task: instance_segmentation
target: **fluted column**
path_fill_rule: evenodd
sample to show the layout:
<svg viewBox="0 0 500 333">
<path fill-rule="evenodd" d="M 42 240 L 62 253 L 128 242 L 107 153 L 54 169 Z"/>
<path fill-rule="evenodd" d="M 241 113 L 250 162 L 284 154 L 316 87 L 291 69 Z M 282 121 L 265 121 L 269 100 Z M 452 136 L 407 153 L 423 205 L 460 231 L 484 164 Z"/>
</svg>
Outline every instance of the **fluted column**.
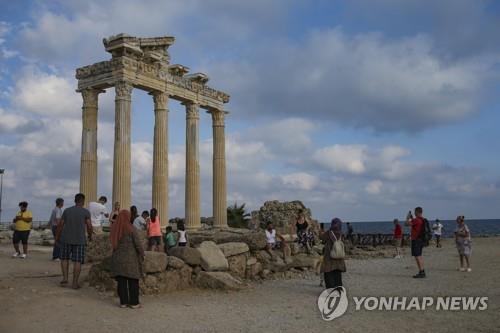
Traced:
<svg viewBox="0 0 500 333">
<path fill-rule="evenodd" d="M 85 194 L 86 198 L 86 202 L 97 201 L 97 195 L 97 132 L 98 110 L 98 94 L 103 91 L 95 89 L 85 89 L 81 91 L 83 99 L 82 116 L 82 133 L 81 156 L 80 181 L 80 192 Z"/>
<path fill-rule="evenodd" d="M 186 106 L 186 165 L 185 188 L 185 218 L 186 228 L 191 229 L 198 229 L 201 227 L 200 212 L 200 177 L 199 154 L 199 106 L 195 103 L 190 102 L 184 103 Z"/>
<path fill-rule="evenodd" d="M 128 82 L 120 81 L 115 84 L 116 97 L 115 98 L 115 131 L 114 152 L 113 175 L 113 202 L 120 202 L 122 209 L 129 209 L 131 202 L 131 128 L 130 120 L 131 118 L 131 101 L 132 85 Z"/>
<path fill-rule="evenodd" d="M 221 228 L 227 227 L 227 201 L 226 176 L 225 143 L 225 124 L 224 122 L 225 112 L 221 110 L 211 111 L 213 123 L 213 205 L 214 227 Z"/>
<path fill-rule="evenodd" d="M 168 196 L 169 194 L 168 179 L 168 95 L 164 92 L 153 92 L 154 108 L 155 117 L 154 134 L 153 163 L 152 196 L 152 206 L 158 210 L 158 214 L 160 218 L 161 226 L 164 227 L 168 224 Z"/>
</svg>

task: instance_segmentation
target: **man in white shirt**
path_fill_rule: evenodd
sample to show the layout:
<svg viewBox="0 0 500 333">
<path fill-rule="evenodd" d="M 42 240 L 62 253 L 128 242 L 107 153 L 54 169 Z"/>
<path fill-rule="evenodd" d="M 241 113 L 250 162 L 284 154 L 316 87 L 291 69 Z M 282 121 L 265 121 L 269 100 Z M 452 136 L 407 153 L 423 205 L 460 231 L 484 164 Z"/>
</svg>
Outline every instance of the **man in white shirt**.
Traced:
<svg viewBox="0 0 500 333">
<path fill-rule="evenodd" d="M 435 223 L 434 223 L 432 228 L 436 239 L 436 247 L 441 248 L 442 246 L 440 242 L 441 237 L 442 233 L 443 226 L 440 221 L 439 219 L 436 219 Z"/>
<path fill-rule="evenodd" d="M 62 208 L 64 205 L 64 200 L 61 198 L 57 198 L 55 202 L 57 204 L 56 205 L 52 211 L 51 214 L 49 221 L 49 225 L 51 229 L 53 235 L 55 240 L 58 225 L 60 222 L 63 212 Z M 58 243 L 54 242 L 52 257 L 52 260 L 59 260 L 60 254 L 60 247 Z"/>
<path fill-rule="evenodd" d="M 98 201 L 99 202 L 90 202 L 88 206 L 88 209 L 90 213 L 91 217 L 92 227 L 96 230 L 102 230 L 103 223 L 109 216 L 108 210 L 107 209 L 105 205 L 107 201 L 107 199 L 105 196 L 101 196 Z"/>
</svg>

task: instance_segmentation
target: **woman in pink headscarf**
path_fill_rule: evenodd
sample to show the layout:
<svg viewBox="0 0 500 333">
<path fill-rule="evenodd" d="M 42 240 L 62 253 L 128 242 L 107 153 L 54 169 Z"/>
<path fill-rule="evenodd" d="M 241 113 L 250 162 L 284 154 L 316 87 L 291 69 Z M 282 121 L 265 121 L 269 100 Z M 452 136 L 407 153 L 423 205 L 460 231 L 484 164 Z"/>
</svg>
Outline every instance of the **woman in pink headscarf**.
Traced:
<svg viewBox="0 0 500 333">
<path fill-rule="evenodd" d="M 128 210 L 120 210 L 115 221 L 111 226 L 110 238 L 113 250 L 111 261 L 111 272 L 117 281 L 118 285 L 118 293 L 120 300 L 120 307 L 124 307 L 137 308 L 141 307 L 139 300 L 139 280 L 142 276 L 142 263 L 144 259 L 144 251 L 138 233 L 130 222 L 131 215 Z"/>
</svg>

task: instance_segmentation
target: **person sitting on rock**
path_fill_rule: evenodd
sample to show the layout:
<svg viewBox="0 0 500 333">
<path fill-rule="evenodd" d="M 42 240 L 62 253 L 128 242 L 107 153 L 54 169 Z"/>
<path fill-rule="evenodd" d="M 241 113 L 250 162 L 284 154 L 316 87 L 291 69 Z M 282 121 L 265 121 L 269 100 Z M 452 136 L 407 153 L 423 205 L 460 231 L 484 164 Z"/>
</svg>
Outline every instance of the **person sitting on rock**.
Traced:
<svg viewBox="0 0 500 333">
<path fill-rule="evenodd" d="M 266 251 L 270 254 L 273 259 L 274 257 L 272 250 L 279 249 L 283 250 L 284 253 L 284 250 L 285 240 L 283 236 L 277 233 L 273 226 L 272 222 L 268 222 L 267 227 L 265 231 L 266 237 Z M 276 240 L 279 239 L 279 241 Z"/>
<path fill-rule="evenodd" d="M 307 219 L 302 209 L 300 209 L 298 215 L 297 220 L 295 226 L 297 237 L 298 244 L 302 247 L 306 249 L 309 254 L 314 244 L 314 236 L 310 229 Z"/>
</svg>

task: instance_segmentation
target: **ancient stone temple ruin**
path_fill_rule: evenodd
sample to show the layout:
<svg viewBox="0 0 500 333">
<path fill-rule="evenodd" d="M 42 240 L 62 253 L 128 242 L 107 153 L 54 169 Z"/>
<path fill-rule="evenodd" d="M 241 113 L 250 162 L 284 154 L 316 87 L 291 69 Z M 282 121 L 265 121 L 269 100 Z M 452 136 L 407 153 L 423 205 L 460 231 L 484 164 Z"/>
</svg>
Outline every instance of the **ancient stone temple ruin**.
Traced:
<svg viewBox="0 0 500 333">
<path fill-rule="evenodd" d="M 229 95 L 207 86 L 208 76 L 202 73 L 188 74 L 189 69 L 183 65 L 171 64 L 168 49 L 174 42 L 174 37 L 137 38 L 122 33 L 103 40 L 105 50 L 112 55 L 111 59 L 76 69 L 79 90 L 83 98 L 82 116 L 83 120 L 80 178 L 80 191 L 86 195 L 88 201 L 95 201 L 97 197 L 97 147 L 98 95 L 111 87 L 115 87 L 115 129 L 112 196 L 114 202 L 119 201 L 122 207 L 129 207 L 131 203 L 131 101 L 132 89 L 137 88 L 147 91 L 153 97 L 155 118 L 152 193 L 152 206 L 158 209 L 162 225 L 168 224 L 168 103 L 170 98 L 179 101 L 186 107 L 186 154 L 185 207 L 186 227 L 190 229 L 200 229 L 200 176 L 199 153 L 199 109 L 202 108 L 211 114 L 213 127 L 213 205 L 214 227 L 227 227 L 226 204 L 225 124 L 224 104 L 229 101 Z"/>
</svg>

